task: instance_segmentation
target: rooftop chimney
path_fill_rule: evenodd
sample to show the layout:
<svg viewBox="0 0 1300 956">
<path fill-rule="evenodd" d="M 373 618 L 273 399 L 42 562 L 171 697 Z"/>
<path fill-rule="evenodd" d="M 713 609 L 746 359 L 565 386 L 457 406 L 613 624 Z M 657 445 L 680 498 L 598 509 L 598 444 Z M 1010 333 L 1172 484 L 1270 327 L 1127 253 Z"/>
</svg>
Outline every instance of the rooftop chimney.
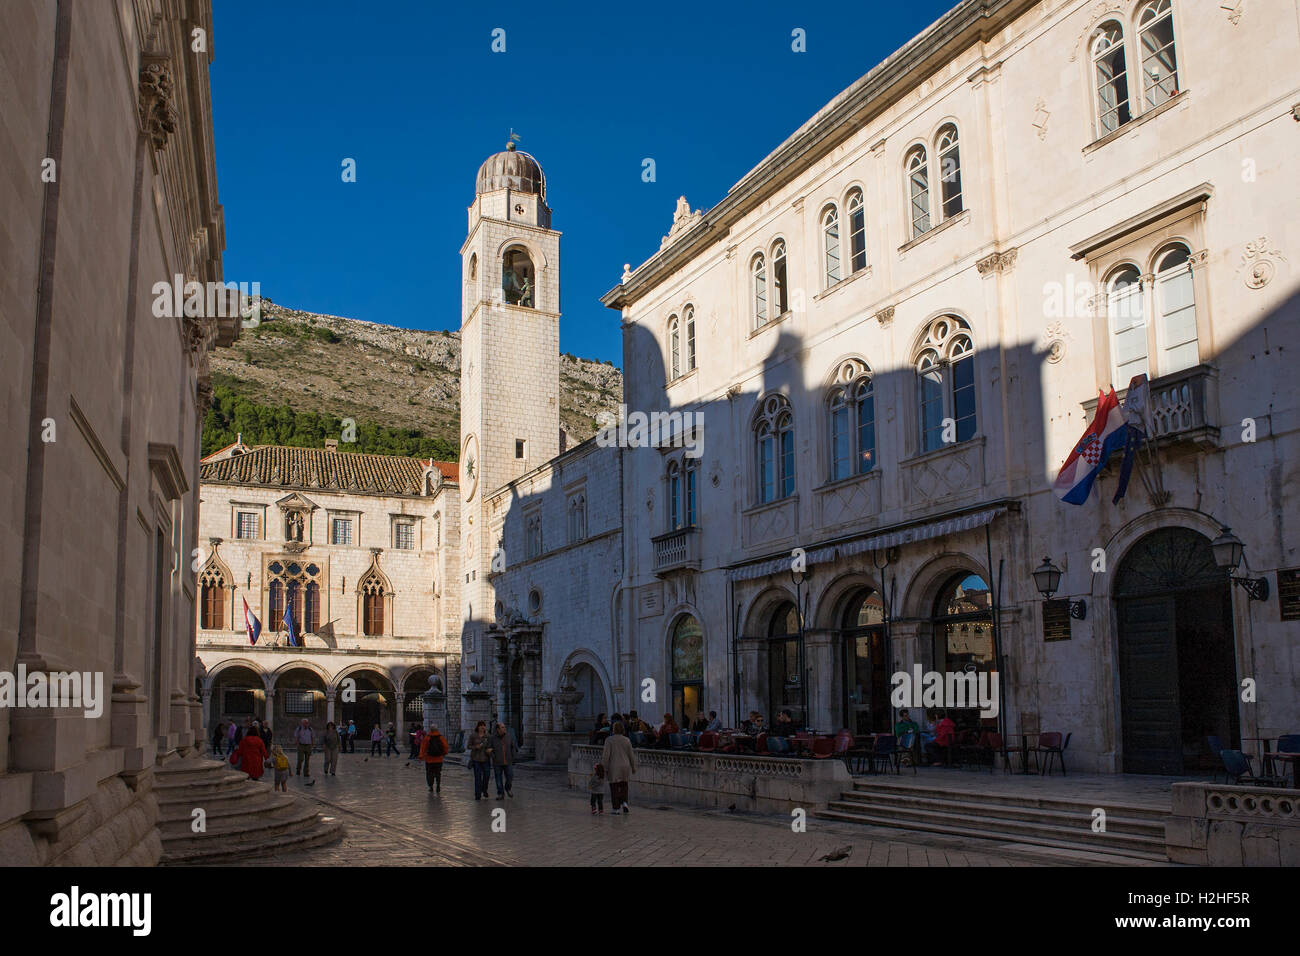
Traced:
<svg viewBox="0 0 1300 956">
<path fill-rule="evenodd" d="M 325 450 L 331 452 L 338 452 L 338 439 L 325 439 Z"/>
</svg>

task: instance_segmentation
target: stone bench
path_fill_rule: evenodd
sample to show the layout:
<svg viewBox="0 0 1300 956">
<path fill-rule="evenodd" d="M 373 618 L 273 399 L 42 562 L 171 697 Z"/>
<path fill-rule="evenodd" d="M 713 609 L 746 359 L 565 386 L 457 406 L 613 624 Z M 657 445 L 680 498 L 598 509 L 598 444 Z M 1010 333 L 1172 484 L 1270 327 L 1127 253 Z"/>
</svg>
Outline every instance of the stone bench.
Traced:
<svg viewBox="0 0 1300 956">
<path fill-rule="evenodd" d="M 787 813 L 796 808 L 820 809 L 852 786 L 850 773 L 842 760 L 828 758 L 819 760 L 645 749 L 635 749 L 637 770 L 629 782 L 632 801 L 666 801 L 701 807 Z M 603 751 L 600 746 L 576 745 L 571 748 L 568 763 L 568 786 L 584 790 L 593 768 Z"/>
</svg>

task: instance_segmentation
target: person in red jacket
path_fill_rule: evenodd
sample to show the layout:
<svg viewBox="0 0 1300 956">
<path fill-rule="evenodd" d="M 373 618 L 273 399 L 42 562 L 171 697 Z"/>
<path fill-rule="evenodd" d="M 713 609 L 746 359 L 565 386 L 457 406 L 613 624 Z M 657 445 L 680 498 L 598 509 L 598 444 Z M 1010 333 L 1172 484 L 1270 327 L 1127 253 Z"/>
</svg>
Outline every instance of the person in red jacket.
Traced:
<svg viewBox="0 0 1300 956">
<path fill-rule="evenodd" d="M 238 764 L 238 769 L 245 771 L 252 780 L 259 780 L 263 774 L 267 753 L 266 747 L 260 736 L 255 733 L 249 733 L 244 736 L 230 759 L 231 764 Z"/>
<path fill-rule="evenodd" d="M 941 710 L 937 715 L 939 719 L 935 728 L 935 739 L 925 746 L 933 763 L 938 763 L 941 758 L 949 759 L 954 742 L 956 727 L 954 721 Z"/>
<path fill-rule="evenodd" d="M 429 729 L 424 735 L 420 743 L 419 756 L 426 766 L 426 780 L 430 792 L 440 793 L 443 758 L 449 750 L 449 745 L 436 726 L 431 724 Z"/>
</svg>

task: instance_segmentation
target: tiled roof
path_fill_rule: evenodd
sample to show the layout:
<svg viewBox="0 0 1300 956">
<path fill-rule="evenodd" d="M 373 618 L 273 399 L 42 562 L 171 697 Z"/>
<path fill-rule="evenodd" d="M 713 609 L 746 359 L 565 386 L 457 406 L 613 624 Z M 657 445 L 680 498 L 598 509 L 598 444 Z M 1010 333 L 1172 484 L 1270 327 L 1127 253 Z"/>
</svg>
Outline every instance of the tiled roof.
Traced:
<svg viewBox="0 0 1300 956">
<path fill-rule="evenodd" d="M 206 460 L 200 464 L 200 481 L 330 490 L 361 493 L 418 495 L 424 492 L 424 472 L 432 465 L 450 480 L 457 480 L 458 468 L 457 464 L 410 457 L 348 453 L 319 449 L 282 446 L 257 446 L 249 452 L 215 461 Z"/>
</svg>

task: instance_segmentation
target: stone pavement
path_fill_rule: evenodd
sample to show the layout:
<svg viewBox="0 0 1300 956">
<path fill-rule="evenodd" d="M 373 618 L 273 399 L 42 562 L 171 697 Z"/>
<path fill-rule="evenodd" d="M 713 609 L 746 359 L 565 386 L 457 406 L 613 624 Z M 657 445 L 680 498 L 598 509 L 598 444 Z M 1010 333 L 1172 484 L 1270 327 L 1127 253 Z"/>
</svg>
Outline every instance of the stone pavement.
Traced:
<svg viewBox="0 0 1300 956">
<path fill-rule="evenodd" d="M 473 866 L 717 866 L 721 865 L 960 866 L 1133 864 L 1131 860 L 1002 842 L 958 838 L 819 820 L 809 816 L 805 833 L 792 832 L 789 818 L 638 803 L 633 781 L 629 816 L 610 814 L 592 817 L 586 792 L 568 789 L 563 770 L 522 764 L 516 771 L 513 799 L 495 800 L 473 801 L 471 774 L 453 754 L 446 760 L 441 796 L 431 796 L 425 787 L 423 768 L 399 758 L 372 758 L 360 753 L 342 756 L 337 777 L 316 776 L 311 787 L 292 777 L 290 792 L 317 802 L 323 815 L 343 820 L 348 832 L 340 844 L 248 860 L 247 865 L 324 866 L 462 865 Z M 819 858 L 843 847 L 853 847 L 847 859 L 823 863 Z M 505 832 L 493 832 L 494 810 L 504 809 Z"/>
</svg>

